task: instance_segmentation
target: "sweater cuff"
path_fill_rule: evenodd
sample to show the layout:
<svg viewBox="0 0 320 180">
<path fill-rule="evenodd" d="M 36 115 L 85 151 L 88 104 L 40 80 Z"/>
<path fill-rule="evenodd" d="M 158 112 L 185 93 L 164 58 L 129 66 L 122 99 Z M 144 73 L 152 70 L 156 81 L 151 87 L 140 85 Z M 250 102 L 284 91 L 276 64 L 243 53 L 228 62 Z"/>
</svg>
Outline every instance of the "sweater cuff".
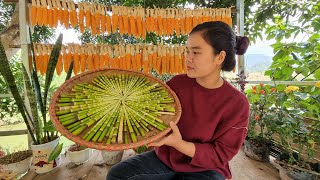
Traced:
<svg viewBox="0 0 320 180">
<path fill-rule="evenodd" d="M 198 143 L 194 143 L 195 147 L 195 153 L 190 163 L 192 165 L 196 166 L 201 167 L 201 160 L 205 158 L 207 157 L 203 157 L 203 153 L 201 152 L 205 152 L 202 150 L 206 148 L 205 147 L 208 145 L 206 144 Z"/>
</svg>

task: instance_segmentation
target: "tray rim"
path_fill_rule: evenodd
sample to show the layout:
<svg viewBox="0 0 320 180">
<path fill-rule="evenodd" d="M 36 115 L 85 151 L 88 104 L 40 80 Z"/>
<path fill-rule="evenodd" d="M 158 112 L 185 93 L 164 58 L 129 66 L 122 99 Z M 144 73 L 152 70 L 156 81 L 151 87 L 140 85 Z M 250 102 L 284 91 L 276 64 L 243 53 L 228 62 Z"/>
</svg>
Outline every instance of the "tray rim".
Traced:
<svg viewBox="0 0 320 180">
<path fill-rule="evenodd" d="M 49 105 L 49 111 L 50 119 L 54 125 L 57 131 L 61 133 L 61 135 L 74 142 L 87 147 L 90 148 L 101 150 L 117 151 L 122 150 L 130 149 L 149 144 L 150 143 L 156 141 L 161 138 L 168 134 L 171 130 L 170 126 L 163 131 L 158 133 L 155 135 L 144 139 L 137 142 L 126 144 L 105 144 L 104 142 L 100 143 L 93 142 L 89 141 L 86 141 L 80 137 L 74 135 L 68 131 L 66 129 L 59 121 L 56 115 L 55 110 L 55 105 L 58 98 L 61 93 L 67 85 L 71 82 L 82 77 L 102 71 L 121 71 L 123 72 L 139 74 L 148 78 L 150 78 L 156 81 L 166 88 L 171 94 L 175 100 L 176 108 L 176 114 L 177 112 L 176 118 L 174 122 L 176 124 L 178 123 L 181 117 L 182 112 L 182 108 L 179 99 L 175 93 L 167 84 L 163 82 L 159 79 L 151 75 L 141 72 L 131 70 L 115 68 L 98 68 L 100 69 L 91 70 L 77 75 L 71 78 L 66 81 L 56 90 L 51 98 Z"/>
</svg>

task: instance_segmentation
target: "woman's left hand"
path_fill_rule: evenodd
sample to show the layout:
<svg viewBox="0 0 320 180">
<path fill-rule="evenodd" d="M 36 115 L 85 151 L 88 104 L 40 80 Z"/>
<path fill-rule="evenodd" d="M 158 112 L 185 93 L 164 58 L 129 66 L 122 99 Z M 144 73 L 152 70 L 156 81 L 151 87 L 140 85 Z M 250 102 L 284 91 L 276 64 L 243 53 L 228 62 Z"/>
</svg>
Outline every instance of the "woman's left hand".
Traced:
<svg viewBox="0 0 320 180">
<path fill-rule="evenodd" d="M 175 124 L 171 121 L 170 124 L 171 130 L 172 128 L 172 133 L 169 135 L 165 137 L 158 141 L 150 143 L 148 146 L 153 146 L 158 147 L 164 145 L 170 146 L 173 147 L 177 146 L 182 140 L 182 137 L 177 125 Z"/>
</svg>

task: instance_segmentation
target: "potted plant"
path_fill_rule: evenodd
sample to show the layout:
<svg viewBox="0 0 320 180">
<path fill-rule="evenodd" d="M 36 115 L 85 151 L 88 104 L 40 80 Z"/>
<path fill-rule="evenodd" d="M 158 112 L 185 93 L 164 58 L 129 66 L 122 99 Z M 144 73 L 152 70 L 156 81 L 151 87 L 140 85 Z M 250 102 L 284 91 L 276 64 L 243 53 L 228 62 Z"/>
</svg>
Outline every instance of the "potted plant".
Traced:
<svg viewBox="0 0 320 180">
<path fill-rule="evenodd" d="M 69 160 L 73 163 L 77 165 L 80 165 L 84 163 L 89 160 L 91 153 L 91 149 L 84 146 L 82 146 L 78 144 L 73 144 L 68 148 L 66 153 Z"/>
<path fill-rule="evenodd" d="M 280 137 L 280 144 L 285 151 L 279 155 L 275 162 L 279 164 L 280 178 L 283 179 L 289 179 L 309 180 L 316 179 L 316 177 L 320 175 L 320 168 L 319 162 L 312 162 L 315 150 L 315 144 L 320 143 L 320 134 L 319 132 L 320 124 L 317 120 L 308 125 L 304 120 L 306 115 L 310 115 L 310 107 L 315 108 L 319 104 L 310 104 L 306 105 L 306 102 L 313 102 L 307 99 L 315 99 L 319 98 L 319 93 L 314 94 L 308 90 L 294 86 L 283 87 L 283 90 L 279 97 L 284 100 L 279 103 L 283 109 L 276 114 L 277 124 L 276 132 Z"/>
<path fill-rule="evenodd" d="M 49 100 L 48 101 L 49 90 L 53 77 L 56 65 L 59 57 L 62 44 L 62 34 L 60 34 L 51 52 L 45 78 L 44 87 L 42 92 L 39 80 L 35 59 L 35 55 L 32 41 L 31 43 L 32 61 L 30 64 L 30 77 L 27 73 L 26 69 L 23 67 L 24 75 L 24 79 L 26 88 L 26 92 L 30 105 L 30 112 L 26 107 L 22 98 L 17 88 L 14 77 L 10 68 L 2 43 L 0 41 L 0 65 L 1 63 L 0 73 L 4 78 L 16 103 L 26 125 L 30 136 L 33 142 L 31 146 L 33 153 L 32 164 L 32 168 L 35 169 L 36 173 L 44 173 L 50 171 L 61 164 L 60 155 L 62 148 L 62 144 L 59 144 L 59 138 L 58 133 L 55 129 L 51 121 L 47 119 L 48 111 L 47 105 Z M 71 75 L 73 62 L 71 62 L 67 77 L 68 79 Z M 30 38 L 31 40 L 31 33 Z"/>
<path fill-rule="evenodd" d="M 254 86 L 250 89 L 246 91 L 246 95 L 250 103 L 250 109 L 249 124 L 248 133 L 244 143 L 244 151 L 247 156 L 255 160 L 265 162 L 269 162 L 269 158 L 270 148 L 273 131 L 272 129 L 273 125 L 274 113 L 274 109 L 273 105 L 276 97 L 276 88 L 272 86 L 260 84 L 261 85 Z"/>
<path fill-rule="evenodd" d="M 0 150 L 0 177 L 13 178 L 22 174 L 26 172 L 29 168 L 31 162 L 32 152 L 29 150 L 16 150 L 12 152 L 9 152 L 8 148 L 5 153 L 5 151 L 3 150 Z"/>
</svg>

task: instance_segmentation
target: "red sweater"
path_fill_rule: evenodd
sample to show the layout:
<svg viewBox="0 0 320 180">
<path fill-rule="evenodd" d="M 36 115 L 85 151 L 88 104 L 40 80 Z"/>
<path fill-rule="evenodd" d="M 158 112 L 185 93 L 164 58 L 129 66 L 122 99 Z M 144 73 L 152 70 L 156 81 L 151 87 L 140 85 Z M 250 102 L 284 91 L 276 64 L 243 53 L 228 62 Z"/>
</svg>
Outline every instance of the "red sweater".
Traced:
<svg viewBox="0 0 320 180">
<path fill-rule="evenodd" d="M 177 125 L 181 133 L 183 140 L 195 143 L 195 156 L 191 158 L 183 154 L 172 147 L 166 146 L 155 148 L 155 152 L 161 161 L 176 172 L 196 172 L 210 170 L 214 170 L 218 172 L 228 179 L 232 178 L 228 162 L 235 156 L 241 147 L 245 138 L 247 131 L 249 112 L 249 105 L 245 95 L 239 91 L 226 81 L 221 87 L 214 89 L 208 89 L 199 85 L 194 78 L 190 78 L 185 75 L 177 75 L 169 81 L 167 83 L 177 95 L 182 105 L 182 115 Z"/>
</svg>

